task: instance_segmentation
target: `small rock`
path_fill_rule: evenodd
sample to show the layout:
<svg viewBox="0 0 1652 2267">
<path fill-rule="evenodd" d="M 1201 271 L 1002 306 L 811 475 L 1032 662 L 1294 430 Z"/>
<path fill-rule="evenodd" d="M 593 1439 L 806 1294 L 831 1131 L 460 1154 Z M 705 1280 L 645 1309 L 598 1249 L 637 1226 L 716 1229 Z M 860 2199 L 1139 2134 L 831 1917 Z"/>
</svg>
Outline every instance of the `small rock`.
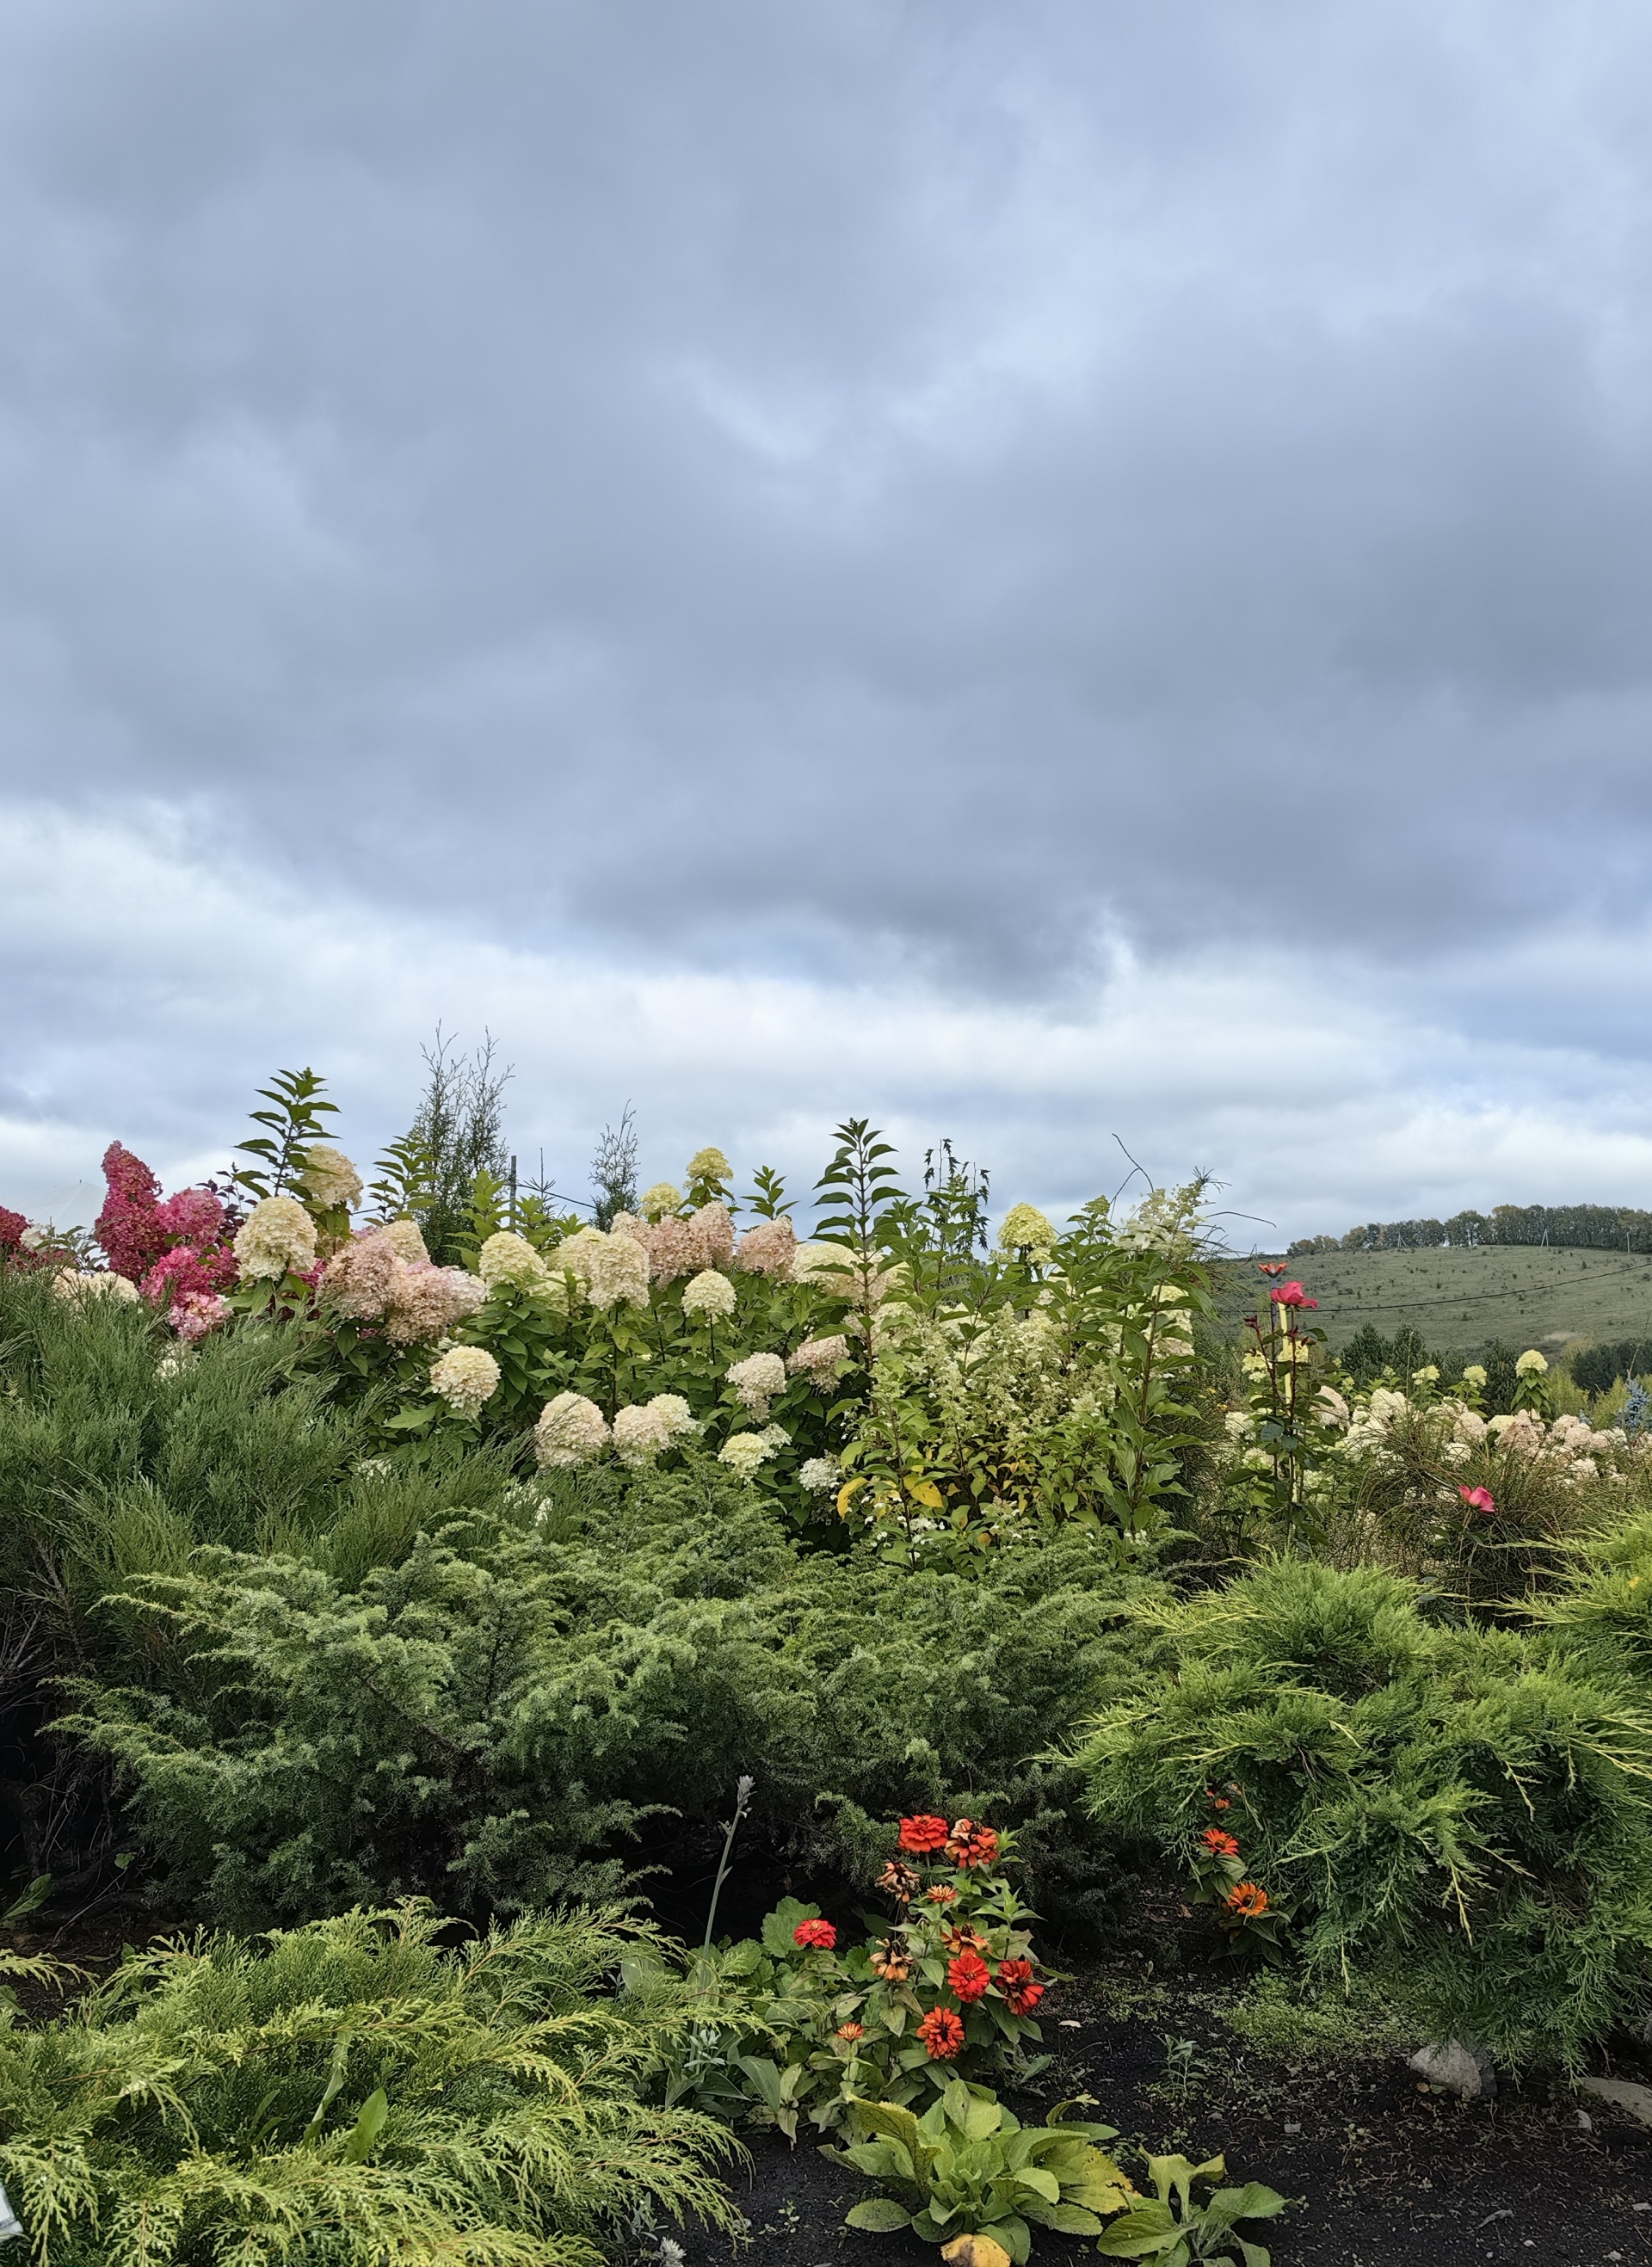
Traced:
<svg viewBox="0 0 1652 2267">
<path fill-rule="evenodd" d="M 1636 2082 L 1594 2078 L 1582 2078 L 1576 2081 L 1578 2088 L 1624 2110 L 1645 2125 L 1652 2126 L 1652 2087 Z"/>
<path fill-rule="evenodd" d="M 1301 2131 L 1301 2125 L 1299 2121 L 1285 2121 L 1283 2130 L 1286 2134 L 1296 2134 Z"/>
<path fill-rule="evenodd" d="M 1585 2131 L 1593 2131 L 1593 2120 L 1589 2115 L 1580 2109 L 1576 2113 L 1576 2124 L 1579 2129 Z"/>
<path fill-rule="evenodd" d="M 1488 2058 L 1460 2041 L 1429 2043 L 1410 2058 L 1407 2065 L 1421 2080 L 1467 2101 L 1494 2098 L 1496 2091 L 1495 2075 Z"/>
</svg>

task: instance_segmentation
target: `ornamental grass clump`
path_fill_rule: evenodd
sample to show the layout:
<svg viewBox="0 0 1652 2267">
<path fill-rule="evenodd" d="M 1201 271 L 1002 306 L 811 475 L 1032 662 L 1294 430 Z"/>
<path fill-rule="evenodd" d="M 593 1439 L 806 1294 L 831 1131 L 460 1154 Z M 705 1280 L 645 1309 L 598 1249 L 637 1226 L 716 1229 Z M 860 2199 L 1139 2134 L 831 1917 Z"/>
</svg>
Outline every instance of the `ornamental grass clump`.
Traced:
<svg viewBox="0 0 1652 2267">
<path fill-rule="evenodd" d="M 1292 1925 L 1309 1975 L 1335 1985 L 1355 1974 L 1385 1977 L 1438 2038 L 1472 2037 L 1511 2066 L 1541 2060 L 1575 2065 L 1589 2043 L 1647 2013 L 1646 1955 L 1652 1943 L 1652 1710 L 1646 1690 L 1604 1653 L 1588 1658 L 1546 1637 L 1425 1621 L 1411 1584 L 1369 1567 L 1342 1573 L 1312 1562 L 1277 1561 L 1216 1594 L 1139 1608 L 1136 1624 L 1158 1661 L 1091 1724 L 1075 1754 L 1098 1819 L 1191 1862 L 1228 1858 Z M 1213 1830 L 1239 1846 L 1212 1852 Z"/>
<path fill-rule="evenodd" d="M 133 1955 L 69 2014 L 32 2029 L 0 2021 L 0 2172 L 39 2267 L 438 2267 L 459 2261 L 603 2267 L 615 2237 L 649 2213 L 733 2231 L 740 2220 L 716 2174 L 738 2151 L 725 2130 L 695 2112 L 647 2104 L 660 2050 L 682 2018 L 656 2001 L 646 2024 L 601 1986 L 648 1933 L 609 1912 L 528 1919 L 444 1949 L 445 1922 L 407 1904 L 393 1911 L 359 1911 L 250 1943 L 195 1936 Z"/>
</svg>

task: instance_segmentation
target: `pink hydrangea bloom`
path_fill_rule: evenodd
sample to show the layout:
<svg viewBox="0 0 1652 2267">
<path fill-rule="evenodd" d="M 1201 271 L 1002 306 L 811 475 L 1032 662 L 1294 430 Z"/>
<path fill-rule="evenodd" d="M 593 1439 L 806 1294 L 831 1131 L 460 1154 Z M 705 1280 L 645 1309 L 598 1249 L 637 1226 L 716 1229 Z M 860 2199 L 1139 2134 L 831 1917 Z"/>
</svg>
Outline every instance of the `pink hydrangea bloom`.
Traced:
<svg viewBox="0 0 1652 2267">
<path fill-rule="evenodd" d="M 114 1271 L 136 1281 L 166 1250 L 169 1239 L 157 1215 L 161 1194 L 158 1182 L 144 1163 L 117 1141 L 111 1143 L 101 1159 L 107 1192 L 93 1230 Z"/>
<path fill-rule="evenodd" d="M 0 1206 L 0 1255 L 9 1257 L 22 1249 L 22 1237 L 28 1226 L 26 1216 Z"/>
<path fill-rule="evenodd" d="M 422 1343 L 438 1339 L 478 1309 L 487 1298 L 487 1286 L 462 1270 L 397 1260 L 393 1272 L 385 1332 L 393 1341 L 403 1344 Z"/>
<path fill-rule="evenodd" d="M 169 1315 L 172 1326 L 180 1339 L 190 1344 L 195 1343 L 229 1318 L 231 1309 L 224 1298 L 211 1292 L 191 1291 L 182 1294 L 173 1304 Z"/>
<path fill-rule="evenodd" d="M 380 1320 L 392 1302 L 396 1266 L 417 1264 L 402 1261 L 392 1240 L 383 1229 L 369 1229 L 343 1245 L 327 1264 L 319 1281 L 322 1301 L 341 1316 L 359 1320 Z"/>
<path fill-rule="evenodd" d="M 798 1242 L 791 1221 L 784 1216 L 759 1222 L 741 1236 L 734 1256 L 736 1265 L 745 1271 L 782 1280 L 791 1277 Z"/>
<path fill-rule="evenodd" d="M 170 1242 L 201 1247 L 221 1243 L 224 1222 L 224 1208 L 219 1198 L 209 1188 L 187 1188 L 164 1200 L 156 1209 L 156 1221 Z"/>
<path fill-rule="evenodd" d="M 139 1287 L 143 1297 L 153 1304 L 165 1307 L 189 1297 L 214 1297 L 238 1279 L 233 1254 L 221 1248 L 200 1251 L 180 1244 L 165 1252 L 145 1273 Z"/>
</svg>

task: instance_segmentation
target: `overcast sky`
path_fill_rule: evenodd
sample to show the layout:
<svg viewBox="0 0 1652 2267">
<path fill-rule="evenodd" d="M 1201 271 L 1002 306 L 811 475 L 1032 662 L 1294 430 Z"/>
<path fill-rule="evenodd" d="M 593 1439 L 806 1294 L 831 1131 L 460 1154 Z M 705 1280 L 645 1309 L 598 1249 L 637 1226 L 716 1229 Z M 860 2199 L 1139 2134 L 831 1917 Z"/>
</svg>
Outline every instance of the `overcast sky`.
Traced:
<svg viewBox="0 0 1652 2267">
<path fill-rule="evenodd" d="M 1144 0 L 11 0 L 0 15 L 0 1201 L 70 1214 L 115 1134 L 176 1180 L 220 1163 L 263 1074 L 305 1060 L 327 1072 L 359 1155 L 405 1125 L 436 1023 L 512 1060 L 512 1144 L 576 1186 L 596 1130 L 631 1099 L 650 1178 L 704 1139 L 810 1178 L 848 1111 L 988 1160 L 999 1192 L 1062 1206 L 1123 1178 L 1120 1141 L 1160 1179 L 1214 1170 L 1247 1239 L 1495 1201 L 1652 1200 L 1652 18 L 1642 4 Z"/>
</svg>

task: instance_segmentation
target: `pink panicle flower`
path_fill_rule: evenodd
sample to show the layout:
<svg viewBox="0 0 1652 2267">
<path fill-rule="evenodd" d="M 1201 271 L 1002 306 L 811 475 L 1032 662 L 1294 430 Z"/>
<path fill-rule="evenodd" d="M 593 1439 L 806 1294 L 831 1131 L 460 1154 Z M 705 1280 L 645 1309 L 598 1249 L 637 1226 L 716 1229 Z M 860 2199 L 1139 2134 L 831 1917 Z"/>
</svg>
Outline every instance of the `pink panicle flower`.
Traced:
<svg viewBox="0 0 1652 2267">
<path fill-rule="evenodd" d="M 1274 1287 L 1269 1294 L 1271 1303 L 1293 1310 L 1316 1310 L 1319 1302 L 1305 1294 L 1303 1285 L 1296 1280 Z"/>
<path fill-rule="evenodd" d="M 1458 1486 L 1458 1493 L 1466 1507 L 1487 1517 L 1496 1516 L 1497 1507 L 1491 1493 L 1483 1486 L 1470 1487 Z"/>
<path fill-rule="evenodd" d="M 110 1144 L 101 1161 L 108 1192 L 93 1231 L 114 1271 L 136 1281 L 157 1262 L 172 1239 L 159 1220 L 160 1185 L 147 1165 L 117 1141 Z"/>
<path fill-rule="evenodd" d="M 169 1311 L 169 1319 L 179 1338 L 190 1344 L 195 1344 L 229 1318 L 231 1310 L 226 1301 L 220 1295 L 209 1292 L 186 1292 L 174 1301 Z"/>
<path fill-rule="evenodd" d="M 209 1188 L 187 1188 L 163 1200 L 156 1209 L 155 1218 L 169 1242 L 199 1247 L 221 1243 L 224 1223 L 224 1208 L 219 1198 Z"/>
<path fill-rule="evenodd" d="M 701 1207 L 686 1219 L 669 1215 L 635 1232 L 649 1253 L 650 1280 L 661 1284 L 726 1266 L 733 1251 L 732 1221 L 725 1207 L 715 1203 Z"/>
<path fill-rule="evenodd" d="M 400 1258 L 390 1238 L 381 1228 L 362 1232 L 345 1244 L 327 1263 L 320 1280 L 320 1295 L 323 1303 L 342 1317 L 374 1322 L 384 1317 L 393 1300 L 395 1270 Z"/>
<path fill-rule="evenodd" d="M 734 1254 L 734 1264 L 743 1271 L 782 1280 L 791 1278 L 797 1249 L 797 1236 L 790 1220 L 782 1216 L 759 1222 L 741 1236 Z"/>
<path fill-rule="evenodd" d="M 233 1253 L 220 1247 L 202 1251 L 180 1244 L 165 1252 L 144 1274 L 139 1287 L 143 1297 L 152 1304 L 165 1308 L 189 1297 L 214 1297 L 237 1280 L 238 1270 Z"/>
<path fill-rule="evenodd" d="M 0 1207 L 0 1257 L 9 1258 L 22 1250 L 22 1240 L 29 1224 L 26 1216 L 7 1207 Z"/>
</svg>

